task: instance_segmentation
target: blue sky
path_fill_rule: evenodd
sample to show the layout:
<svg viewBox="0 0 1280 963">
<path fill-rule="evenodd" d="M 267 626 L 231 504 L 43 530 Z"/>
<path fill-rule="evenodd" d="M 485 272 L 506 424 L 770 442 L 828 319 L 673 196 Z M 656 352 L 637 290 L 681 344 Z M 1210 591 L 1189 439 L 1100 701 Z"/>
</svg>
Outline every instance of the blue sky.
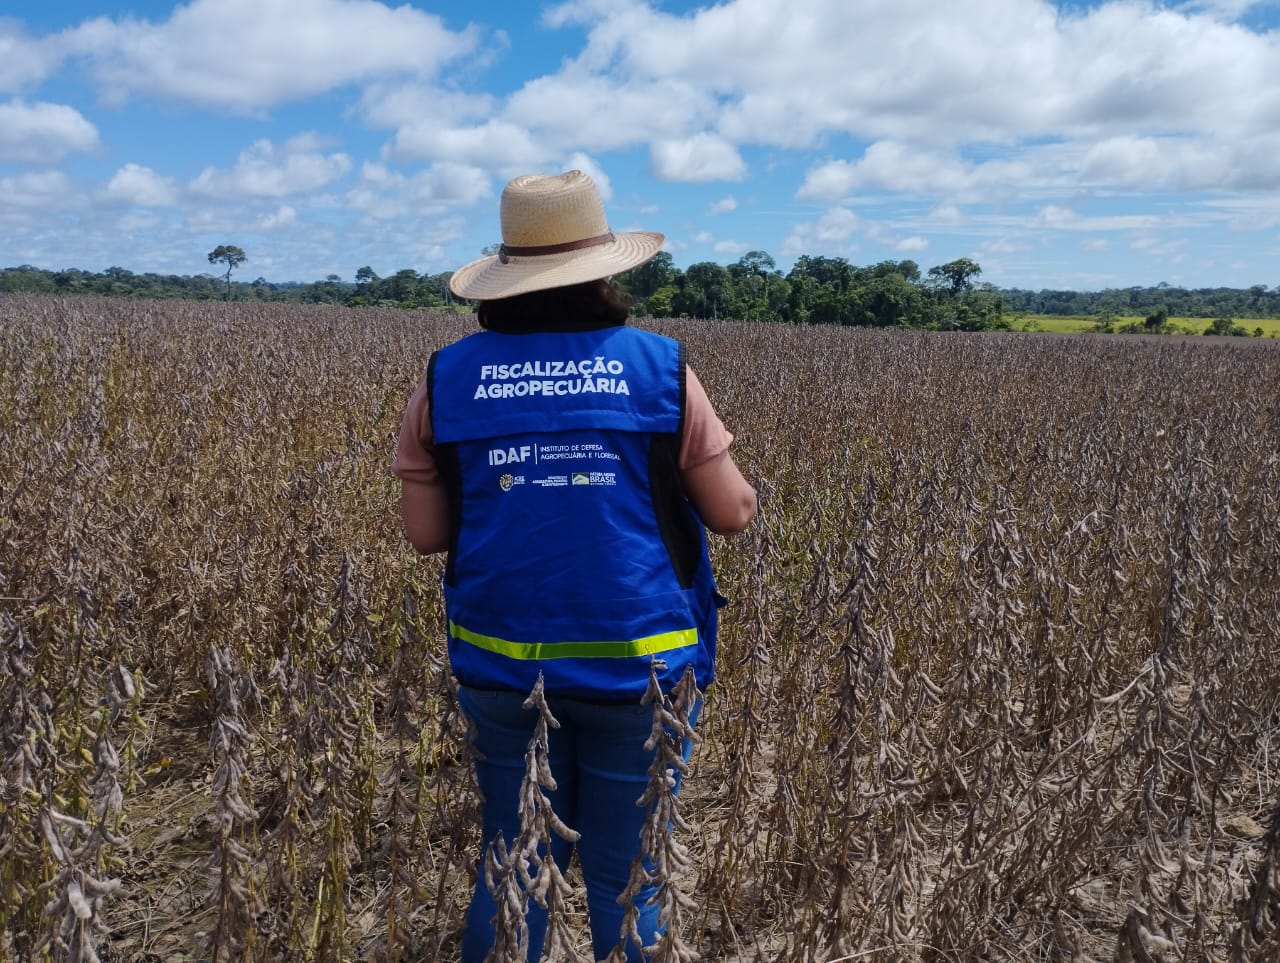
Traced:
<svg viewBox="0 0 1280 963">
<path fill-rule="evenodd" d="M 768 252 L 785 272 L 799 254 L 842 256 L 856 264 L 911 258 L 924 269 L 964 256 L 978 260 L 985 280 L 1006 287 L 1096 289 L 1135 285 L 1280 286 L 1280 2 L 1043 2 L 1035 0 L 743 0 L 709 4 L 672 0 L 569 0 L 559 3 L 378 2 L 374 0 L 225 0 L 22 3 L 0 0 L 0 265 L 191 274 L 212 271 L 205 255 L 219 244 L 237 244 L 249 254 L 242 280 L 309 281 L 370 266 L 383 277 L 406 267 L 431 274 L 456 268 L 499 239 L 497 199 L 504 181 L 519 173 L 583 168 L 600 184 L 613 228 L 661 230 L 676 264 L 735 261 L 750 249 Z"/>
</svg>

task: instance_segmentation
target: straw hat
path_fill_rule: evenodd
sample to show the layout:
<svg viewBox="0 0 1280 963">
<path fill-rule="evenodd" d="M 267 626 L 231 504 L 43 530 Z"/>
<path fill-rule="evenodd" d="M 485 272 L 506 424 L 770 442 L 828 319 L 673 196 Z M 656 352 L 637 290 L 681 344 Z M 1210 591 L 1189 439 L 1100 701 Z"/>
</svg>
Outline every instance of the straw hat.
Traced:
<svg viewBox="0 0 1280 963">
<path fill-rule="evenodd" d="M 509 182 L 502 192 L 500 214 L 503 243 L 498 254 L 470 262 L 452 274 L 449 287 L 459 297 L 472 300 L 490 300 L 608 277 L 645 263 L 659 251 L 665 236 L 656 232 L 610 232 L 597 186 L 585 173 L 575 170 L 558 175 L 525 174 Z"/>
</svg>

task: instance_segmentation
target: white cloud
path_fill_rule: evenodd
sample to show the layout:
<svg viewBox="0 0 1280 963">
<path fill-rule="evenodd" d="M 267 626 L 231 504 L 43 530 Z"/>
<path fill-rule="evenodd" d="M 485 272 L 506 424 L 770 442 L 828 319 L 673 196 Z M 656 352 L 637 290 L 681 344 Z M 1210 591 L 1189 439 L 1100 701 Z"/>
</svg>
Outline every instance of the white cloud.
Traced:
<svg viewBox="0 0 1280 963">
<path fill-rule="evenodd" d="M 819 240 L 840 241 L 846 240 L 860 227 L 860 220 L 854 212 L 842 207 L 837 207 L 826 212 L 816 224 L 815 235 Z"/>
<path fill-rule="evenodd" d="M 490 116 L 496 109 L 496 98 L 486 93 L 470 93 L 427 84 L 378 82 L 365 87 L 357 104 L 348 111 L 348 115 L 357 117 L 370 127 L 377 129 L 393 129 L 418 125 L 454 126 L 462 122 L 481 119 Z"/>
<path fill-rule="evenodd" d="M 1036 219 L 1042 225 L 1048 227 L 1070 227 L 1079 223 L 1080 219 L 1079 215 L 1073 210 L 1055 205 L 1047 205 L 1037 212 Z"/>
<path fill-rule="evenodd" d="M 296 209 L 289 205 L 283 203 L 274 211 L 259 218 L 257 225 L 258 229 L 267 232 L 271 232 L 290 227 L 297 223 L 298 219 Z"/>
<path fill-rule="evenodd" d="M 1081 182 L 1088 185 L 1115 187 L 1137 191 L 1160 190 L 1183 192 L 1226 190 L 1273 190 L 1280 187 L 1280 166 L 1274 161 L 1280 151 L 1280 136 L 1268 133 L 1256 137 L 1229 141 L 1203 140 L 1186 137 L 1124 136 L 1105 139 L 1091 146 L 1084 155 L 1079 174 Z"/>
<path fill-rule="evenodd" d="M 836 160 L 821 164 L 809 171 L 795 196 L 800 199 L 831 200 L 849 195 L 857 188 L 859 176 L 856 165 L 844 160 Z"/>
<path fill-rule="evenodd" d="M 869 225 L 865 230 L 865 235 L 868 240 L 900 252 L 918 252 L 929 248 L 929 241 L 920 235 L 901 237 L 891 226 L 878 223 Z M 841 227 L 838 222 L 823 229 L 820 221 L 819 229 L 813 235 L 820 241 L 839 243 L 853 233 L 854 228 L 860 226 L 860 222 L 854 221 L 847 227 Z"/>
<path fill-rule="evenodd" d="M 1086 147 L 1099 137 L 1161 137 L 1175 132 L 1207 142 L 1261 137 L 1280 127 L 1280 32 L 1262 33 L 1242 29 L 1232 23 L 1247 6 L 1239 0 L 1204 3 L 1179 10 L 1117 0 L 1066 13 L 1041 0 L 876 0 L 853 7 L 844 0 L 730 0 L 683 17 L 665 14 L 634 3 L 562 3 L 543 19 L 549 26 L 580 25 L 588 30 L 587 47 L 569 70 L 527 85 L 611 89 L 677 83 L 701 92 L 694 110 L 678 99 L 662 105 L 680 111 L 683 136 L 668 134 L 655 140 L 678 142 L 700 129 L 713 131 L 727 145 L 758 143 L 797 149 L 839 133 L 898 147 L 878 155 L 874 147 L 860 162 L 815 168 L 800 196 L 831 200 L 846 195 L 850 181 L 890 191 L 966 192 L 973 197 L 1018 189 L 1026 180 L 1041 186 L 1076 181 L 1064 150 L 1046 152 L 1041 164 L 1026 164 L 1011 155 L 1027 140 Z M 1194 190 L 1227 173 L 1229 186 L 1266 189 L 1276 182 L 1275 151 L 1259 148 L 1229 151 L 1231 164 L 1204 148 L 1173 166 L 1162 165 L 1143 182 Z M 1004 160 L 962 159 L 958 147 L 986 143 L 1009 153 Z M 1130 188 L 1137 163 L 1122 168 L 1119 187 Z M 593 110 L 583 129 L 618 112 Z M 623 109 L 621 129 L 633 122 L 636 112 Z M 895 173 L 892 163 L 903 160 L 916 162 Z M 574 102 L 567 93 L 546 103 Z M 926 181 L 911 187 L 920 172 Z"/>
<path fill-rule="evenodd" d="M 151 232 L 162 228 L 165 220 L 155 214 L 147 212 L 130 212 L 120 216 L 115 222 L 115 228 L 122 235 L 134 235 L 140 232 Z"/>
<path fill-rule="evenodd" d="M 200 234 L 221 233 L 227 231 L 239 231 L 242 227 L 242 219 L 238 213 L 228 208 L 201 207 L 184 208 L 184 227 L 193 233 Z"/>
<path fill-rule="evenodd" d="M 1006 255 L 1012 255 L 1022 253 L 1030 249 L 1029 243 L 1005 237 L 983 243 L 981 250 L 982 255 L 992 254 L 997 256 Z"/>
<path fill-rule="evenodd" d="M 453 164 L 439 164 L 410 178 L 411 189 L 408 196 L 420 207 L 441 208 L 467 206 L 492 195 L 491 179 L 482 168 Z"/>
<path fill-rule="evenodd" d="M 938 150 L 889 140 L 872 143 L 856 160 L 831 159 L 810 168 L 796 194 L 797 199 L 828 201 L 844 199 L 857 194 L 879 192 L 910 196 L 936 196 L 946 199 L 936 208 L 938 217 L 958 218 L 957 203 L 1002 201 L 1013 196 L 1058 195 L 1082 191 L 1173 192 L 1272 191 L 1280 187 L 1280 135 L 1269 131 L 1253 137 L 1220 142 L 1182 136 L 1156 137 L 1130 135 L 1106 138 L 1093 142 L 1058 142 L 1028 147 L 981 151 L 982 159 L 971 159 L 959 150 Z"/>
<path fill-rule="evenodd" d="M 454 164 L 439 164 L 409 176 L 380 164 L 368 163 L 362 166 L 358 184 L 347 194 L 346 205 L 375 219 L 386 220 L 440 213 L 470 205 L 492 194 L 490 175 L 478 168 Z"/>
<path fill-rule="evenodd" d="M 1226 219 L 1227 226 L 1234 230 L 1254 231 L 1265 230 L 1280 226 L 1280 197 L 1273 195 L 1235 196 L 1213 199 L 1203 202 L 1203 206 L 1216 212 L 1220 212 Z"/>
<path fill-rule="evenodd" d="M 902 139 L 937 143 L 1141 128 L 1173 122 L 1209 132 L 1221 131 L 1246 118 L 1275 113 L 1280 36 L 1250 33 L 1212 16 L 1180 13 L 1141 3 L 1107 2 L 1076 15 L 1060 15 L 1053 4 L 1028 0 L 958 0 L 941 6 L 932 0 L 882 0 L 853 7 L 842 0 L 811 0 L 800 7 L 785 0 L 739 0 L 700 12 L 685 29 L 654 47 L 654 73 L 715 74 L 717 86 L 741 94 L 724 119 L 722 130 L 733 137 L 794 145 L 798 132 L 844 131 L 872 139 Z M 623 41 L 639 64 L 654 37 L 634 35 Z"/>
<path fill-rule="evenodd" d="M 1192 13 L 1205 12 L 1229 20 L 1237 20 L 1255 7 L 1267 5 L 1272 0 L 1193 0 L 1180 5 L 1184 9 Z"/>
<path fill-rule="evenodd" d="M 653 174 L 661 180 L 687 182 L 704 182 L 744 179 L 747 170 L 745 163 L 732 144 L 713 134 L 701 133 L 687 139 L 657 142 L 650 147 L 650 166 Z"/>
<path fill-rule="evenodd" d="M 1276 55 L 1280 35 L 1250 33 L 1211 15 L 1185 14 L 1134 3 L 1110 2 L 1090 12 L 1087 17 L 1063 21 L 1062 39 L 1070 55 L 1074 92 L 1063 82 L 1055 93 L 1062 107 L 1050 114 L 1051 121 L 1077 124 L 1081 132 L 1104 134 L 1139 131 L 1152 134 L 1176 131 L 1200 134 L 1238 134 L 1245 128 L 1262 129 L 1268 116 L 1274 121 L 1280 95 L 1276 85 L 1280 70 Z M 1092 46 L 1077 50 L 1078 43 Z"/>
<path fill-rule="evenodd" d="M 46 210 L 62 210 L 79 207 L 82 203 L 82 195 L 71 179 L 64 172 L 52 170 L 19 174 L 0 178 L 0 210 L 7 208 L 22 209 L 36 212 Z"/>
<path fill-rule="evenodd" d="M 570 156 L 563 166 L 567 170 L 579 170 L 586 174 L 595 184 L 602 199 L 607 202 L 612 198 L 613 194 L 611 180 L 593 157 L 581 152 L 577 152 Z"/>
<path fill-rule="evenodd" d="M 1187 241 L 1183 239 L 1168 239 L 1150 236 L 1142 236 L 1131 241 L 1129 246 L 1133 250 L 1156 257 L 1169 259 L 1177 263 L 1185 259 L 1186 255 Z"/>
<path fill-rule="evenodd" d="M 850 250 L 849 241 L 863 224 L 855 213 L 845 207 L 836 207 L 827 211 L 815 222 L 796 225 L 783 243 L 783 256 L 806 254 L 846 252 Z"/>
<path fill-rule="evenodd" d="M 590 23 L 591 64 L 614 65 L 618 74 L 639 80 L 676 78 L 715 93 L 725 103 L 720 132 L 736 141 L 801 146 L 829 129 L 897 137 L 908 131 L 930 131 L 929 124 L 945 118 L 947 129 L 973 128 L 975 120 L 1008 122 L 1005 114 L 989 110 L 951 119 L 948 112 L 972 99 L 982 105 L 982 93 L 1007 90 L 1011 81 L 1050 75 L 1044 48 L 1053 46 L 1054 13 L 1047 4 L 1008 0 L 979 4 L 964 0 L 942 6 L 928 0 L 866 3 L 855 7 L 842 0 L 810 0 L 801 6 L 786 0 L 737 0 L 702 9 L 690 17 L 673 17 L 624 5 L 615 16 L 602 5 L 574 5 L 579 22 Z M 909 38 L 909 47 L 884 40 L 894 36 Z M 983 56 L 983 50 L 1001 50 L 1001 58 Z M 1034 84 L 1026 108 L 1035 103 Z"/>
<path fill-rule="evenodd" d="M 78 110 L 66 105 L 41 102 L 30 104 L 15 100 L 0 105 L 0 161 L 46 164 L 60 162 L 68 153 L 93 151 L 99 147 L 99 132 Z"/>
<path fill-rule="evenodd" d="M 57 44 L 28 36 L 16 21 L 0 17 L 0 92 L 19 92 L 44 80 L 56 69 L 62 58 L 62 54 L 57 48 Z"/>
<path fill-rule="evenodd" d="M 343 153 L 323 154 L 315 137 L 303 135 L 277 146 L 266 140 L 259 140 L 240 154 L 234 167 L 228 171 L 208 167 L 191 183 L 192 191 L 205 196 L 280 197 L 314 191 L 335 181 L 351 169 L 352 161 Z"/>
<path fill-rule="evenodd" d="M 1055 227 L 1059 229 L 1068 228 L 1075 231 L 1121 231 L 1146 230 L 1184 226 L 1175 219 L 1168 216 L 1150 213 L 1140 214 L 1115 214 L 1080 217 Z"/>
<path fill-rule="evenodd" d="M 961 209 L 953 203 L 942 203 L 929 212 L 929 219 L 936 223 L 953 225 L 961 223 L 964 219 Z"/>
<path fill-rule="evenodd" d="M 249 112 L 323 93 L 345 85 L 395 75 L 430 76 L 451 61 L 475 49 L 479 38 L 476 31 L 450 32 L 439 17 L 405 5 L 393 8 L 368 0 L 195 0 L 177 7 L 163 24 L 133 18 L 92 20 L 67 33 L 68 47 L 89 59 L 105 99 L 116 103 L 141 95 Z"/>
<path fill-rule="evenodd" d="M 396 134 L 388 152 L 391 158 L 403 161 L 425 160 L 470 165 L 517 172 L 539 169 L 551 160 L 552 152 L 522 127 L 501 121 L 491 121 L 478 127 L 462 128 L 443 128 L 431 123 L 421 123 L 402 128 Z"/>
<path fill-rule="evenodd" d="M 751 250 L 752 246 L 746 243 L 728 240 L 724 240 L 714 244 L 713 249 L 716 253 L 726 255 L 739 255 Z"/>
<path fill-rule="evenodd" d="M 953 151 L 923 149 L 896 142 L 885 141 L 871 144 L 857 161 L 836 160 L 819 165 L 808 173 L 797 193 L 799 199 L 835 200 L 859 191 L 883 191 L 912 194 L 940 194 L 969 199 L 1007 190 L 1009 185 L 1036 180 L 1037 169 L 1030 160 L 999 158 L 975 165 Z"/>
<path fill-rule="evenodd" d="M 695 85 L 678 79 L 647 80 L 633 77 L 620 78 L 592 74 L 575 65 L 557 74 L 531 80 L 511 96 L 501 112 L 502 120 L 528 128 L 553 147 L 575 146 L 595 151 L 617 150 L 662 139 L 677 139 L 715 117 L 715 99 Z"/>
<path fill-rule="evenodd" d="M 734 196 L 730 195 L 712 203 L 708 209 L 708 214 L 714 216 L 734 212 L 738 207 L 738 201 Z"/>
<path fill-rule="evenodd" d="M 175 179 L 159 175 L 153 170 L 130 162 L 117 171 L 107 184 L 102 193 L 106 200 L 129 205 L 148 207 L 174 207 L 178 202 L 178 186 Z"/>
</svg>

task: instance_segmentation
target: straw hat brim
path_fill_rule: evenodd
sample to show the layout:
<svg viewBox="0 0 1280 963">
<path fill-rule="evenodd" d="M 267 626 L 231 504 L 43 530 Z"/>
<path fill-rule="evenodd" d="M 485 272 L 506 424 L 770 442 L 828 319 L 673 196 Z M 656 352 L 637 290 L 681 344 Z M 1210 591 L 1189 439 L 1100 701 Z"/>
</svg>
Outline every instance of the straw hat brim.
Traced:
<svg viewBox="0 0 1280 963">
<path fill-rule="evenodd" d="M 530 256 L 508 255 L 505 261 L 496 255 L 480 258 L 461 267 L 452 274 L 449 284 L 454 294 L 467 300 L 490 300 L 600 279 L 632 269 L 651 259 L 662 247 L 665 235 L 655 232 L 614 232 L 614 240 L 608 243 L 561 253 Z"/>
</svg>

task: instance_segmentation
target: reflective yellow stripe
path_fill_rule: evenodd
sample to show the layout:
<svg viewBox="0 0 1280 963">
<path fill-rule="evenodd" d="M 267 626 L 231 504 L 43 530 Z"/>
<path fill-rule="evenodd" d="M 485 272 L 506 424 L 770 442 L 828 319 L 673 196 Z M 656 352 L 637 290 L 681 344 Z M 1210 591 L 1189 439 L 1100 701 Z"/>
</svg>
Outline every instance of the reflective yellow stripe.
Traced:
<svg viewBox="0 0 1280 963">
<path fill-rule="evenodd" d="M 620 658 L 654 654 L 697 644 L 697 630 L 692 628 L 663 633 L 628 641 L 565 642 L 553 643 L 538 642 L 521 643 L 472 632 L 451 621 L 448 628 L 452 637 L 482 649 L 519 660 L 545 660 L 561 658 L 582 658 L 589 657 Z"/>
</svg>

